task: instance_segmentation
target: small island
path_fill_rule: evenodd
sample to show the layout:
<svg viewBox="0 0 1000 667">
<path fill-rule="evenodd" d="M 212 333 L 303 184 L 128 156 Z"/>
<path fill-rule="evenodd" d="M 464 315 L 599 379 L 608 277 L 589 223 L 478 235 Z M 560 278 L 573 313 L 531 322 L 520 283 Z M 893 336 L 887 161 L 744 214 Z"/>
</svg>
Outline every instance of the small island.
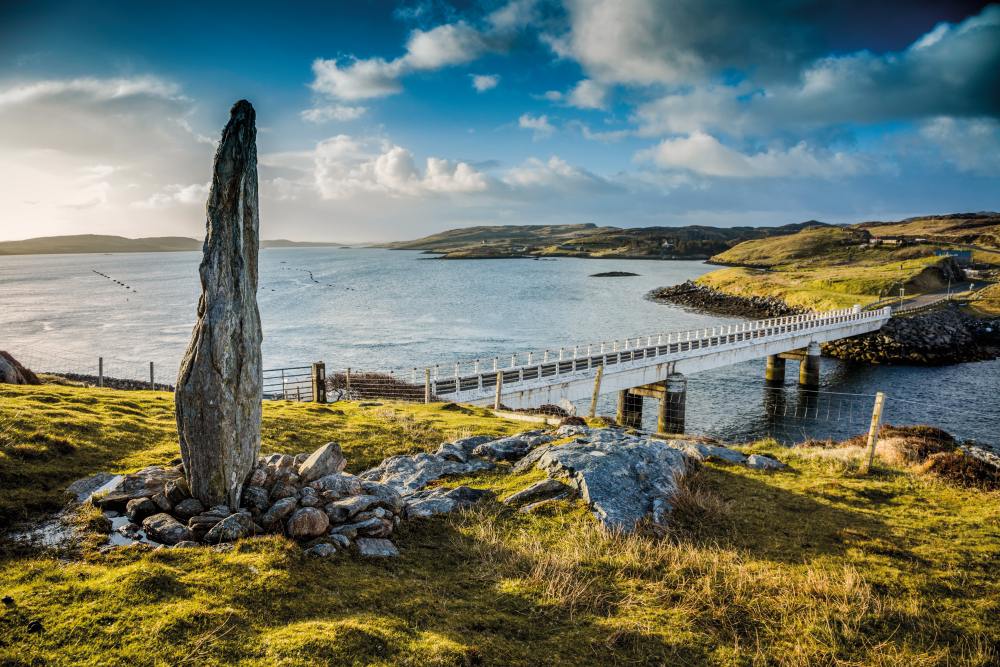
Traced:
<svg viewBox="0 0 1000 667">
<path fill-rule="evenodd" d="M 601 272 L 589 275 L 591 277 L 636 277 L 640 275 L 636 273 L 624 271 L 610 271 L 606 272 Z"/>
</svg>

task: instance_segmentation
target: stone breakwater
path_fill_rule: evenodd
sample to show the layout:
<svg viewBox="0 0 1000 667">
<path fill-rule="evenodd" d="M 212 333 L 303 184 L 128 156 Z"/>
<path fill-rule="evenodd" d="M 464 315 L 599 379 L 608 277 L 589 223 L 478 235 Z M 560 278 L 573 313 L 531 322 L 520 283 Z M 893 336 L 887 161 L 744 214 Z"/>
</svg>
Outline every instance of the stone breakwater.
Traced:
<svg viewBox="0 0 1000 667">
<path fill-rule="evenodd" d="M 980 319 L 966 313 L 957 304 L 950 304 L 941 309 L 907 317 L 895 317 L 888 321 L 879 331 L 831 342 L 823 345 L 824 354 L 844 360 L 857 362 L 924 365 L 936 365 L 994 359 L 1000 356 L 1000 317 L 990 320 Z"/>
<path fill-rule="evenodd" d="M 104 528 L 109 534 L 108 549 L 141 543 L 154 547 L 202 547 L 227 548 L 231 543 L 261 535 L 283 535 L 299 542 L 308 556 L 327 557 L 350 549 L 362 556 L 379 557 L 399 555 L 390 538 L 403 520 L 419 520 L 463 509 L 493 496 L 491 491 L 466 487 L 427 486 L 449 476 L 463 476 L 494 470 L 520 473 L 536 467 L 546 472 L 549 479 L 534 483 L 503 500 L 508 505 L 528 514 L 557 501 L 580 498 L 607 529 L 631 531 L 647 521 L 654 526 L 665 526 L 681 479 L 702 461 L 709 460 L 773 471 L 785 466 L 765 456 L 746 456 L 734 449 L 683 440 L 664 441 L 620 429 L 565 425 L 555 430 L 533 430 L 502 438 L 476 436 L 444 443 L 434 452 L 389 457 L 374 468 L 355 475 L 343 471 L 347 462 L 336 442 L 327 443 L 309 455 L 274 454 L 258 459 L 237 508 L 221 504 L 207 508 L 190 493 L 181 466 L 151 466 L 130 475 L 101 474 L 75 482 L 66 490 L 79 502 L 89 502 L 102 510 Z"/>
<path fill-rule="evenodd" d="M 805 313 L 804 309 L 791 307 L 780 299 L 772 297 L 746 297 L 731 295 L 689 280 L 674 286 L 658 288 L 649 292 L 647 298 L 657 302 L 668 303 L 715 314 L 763 319 Z"/>
</svg>

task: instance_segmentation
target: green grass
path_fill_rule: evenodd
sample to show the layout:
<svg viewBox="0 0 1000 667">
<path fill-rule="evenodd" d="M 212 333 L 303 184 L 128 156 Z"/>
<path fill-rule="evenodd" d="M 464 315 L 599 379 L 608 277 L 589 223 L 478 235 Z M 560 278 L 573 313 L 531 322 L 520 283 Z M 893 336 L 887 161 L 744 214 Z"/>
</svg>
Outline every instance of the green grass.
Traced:
<svg viewBox="0 0 1000 667">
<path fill-rule="evenodd" d="M 982 316 L 993 317 L 1000 316 L 1000 283 L 996 283 L 978 291 L 970 301 L 970 305 L 973 310 Z"/>
<path fill-rule="evenodd" d="M 28 387 L 0 384 L 0 525 L 40 512 L 60 508 L 67 483 L 100 471 L 123 472 L 154 464 L 167 464 L 179 456 L 172 394 L 164 392 L 85 389 L 52 385 Z M 365 408 L 351 401 L 323 406 L 305 403 L 265 402 L 262 429 L 262 452 L 306 453 L 333 439 L 350 448 L 349 471 L 358 472 L 373 466 L 387 456 L 431 449 L 445 440 L 474 432 L 499 435 L 531 428 L 526 425 L 496 418 L 486 409 L 448 404 L 414 405 L 385 401 Z"/>
<path fill-rule="evenodd" d="M 88 546 L 75 554 L 9 554 L 0 559 L 0 594 L 13 597 L 14 605 L 0 607 L 0 664 L 495 665 L 717 664 L 988 665 L 1000 660 L 1000 581 L 1000 495 L 954 486 L 887 464 L 860 478 L 851 461 L 764 442 L 750 447 L 790 462 L 790 470 L 772 474 L 706 465 L 679 498 L 672 531 L 663 539 L 607 535 L 579 502 L 564 502 L 539 515 L 523 515 L 490 501 L 470 512 L 422 522 L 406 522 L 394 537 L 403 556 L 387 562 L 367 562 L 342 554 L 327 562 L 305 559 L 299 547 L 279 537 L 244 541 L 228 552 L 199 549 L 147 551 L 129 548 L 102 555 Z M 49 475 L 60 467 L 123 470 L 172 458 L 170 403 L 164 395 L 47 387 L 4 389 L 0 395 L 0 424 L 6 423 L 4 453 L 36 432 L 76 445 L 64 454 L 49 448 L 47 468 L 36 459 L 2 460 L 4 496 L 13 470 Z M 433 431 L 505 432 L 525 428 L 473 411 L 396 404 L 389 410 L 348 405 L 318 408 L 306 404 L 269 406 L 265 414 L 265 449 L 297 451 L 332 438 L 341 441 L 354 471 L 383 454 L 431 448 L 438 442 L 421 424 L 431 419 Z M 534 470 L 522 476 L 491 472 L 460 481 L 495 490 L 502 497 L 541 476 Z M 18 497 L 51 496 L 34 480 Z M 27 632 L 31 620 L 41 620 L 43 632 Z"/>
<path fill-rule="evenodd" d="M 717 262 L 739 266 L 708 273 L 698 278 L 697 282 L 730 294 L 741 296 L 770 296 L 780 298 L 790 305 L 818 310 L 827 310 L 866 304 L 897 292 L 902 282 L 908 294 L 940 291 L 946 286 L 936 267 L 943 259 L 932 254 L 936 246 L 923 244 L 895 248 L 862 246 L 848 228 L 814 228 L 792 235 L 763 240 L 746 241 L 711 259 Z"/>
</svg>

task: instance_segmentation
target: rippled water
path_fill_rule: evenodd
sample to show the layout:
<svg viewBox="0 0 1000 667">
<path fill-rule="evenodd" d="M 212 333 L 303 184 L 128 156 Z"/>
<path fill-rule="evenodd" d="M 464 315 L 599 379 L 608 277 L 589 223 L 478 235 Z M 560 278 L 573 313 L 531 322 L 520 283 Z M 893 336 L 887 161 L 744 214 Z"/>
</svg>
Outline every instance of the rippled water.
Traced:
<svg viewBox="0 0 1000 667">
<path fill-rule="evenodd" d="M 703 326 L 735 320 L 702 315 L 647 301 L 643 295 L 652 288 L 677 283 L 713 269 L 703 263 L 583 259 L 439 261 L 415 252 L 371 249 L 269 249 L 261 252 L 259 298 L 264 336 L 264 367 L 299 365 L 320 359 L 332 368 L 378 369 L 421 366 L 506 353 Z M 34 368 L 95 373 L 97 356 L 104 356 L 107 375 L 147 378 L 149 360 L 156 363 L 158 380 L 171 382 L 193 326 L 198 290 L 197 268 L 200 252 L 0 257 L 0 346 Z M 996 395 L 1000 387 L 1000 361 L 935 368 L 855 366 L 824 358 L 822 391 L 818 398 L 800 394 L 793 384 L 779 392 L 763 388 L 763 361 L 751 362 L 692 376 L 689 380 L 688 430 L 743 439 L 771 431 L 790 439 L 850 435 L 866 429 L 874 391 L 885 391 L 890 397 L 885 420 L 896 423 L 935 422 L 963 436 L 994 442 L 1000 432 Z M 590 273 L 631 270 L 642 275 L 629 278 L 591 278 Z M 600 411 L 613 412 L 613 396 L 603 396 Z M 652 405 L 647 408 L 646 425 L 653 426 Z M 794 377 L 795 363 L 788 363 L 789 379 Z"/>
</svg>

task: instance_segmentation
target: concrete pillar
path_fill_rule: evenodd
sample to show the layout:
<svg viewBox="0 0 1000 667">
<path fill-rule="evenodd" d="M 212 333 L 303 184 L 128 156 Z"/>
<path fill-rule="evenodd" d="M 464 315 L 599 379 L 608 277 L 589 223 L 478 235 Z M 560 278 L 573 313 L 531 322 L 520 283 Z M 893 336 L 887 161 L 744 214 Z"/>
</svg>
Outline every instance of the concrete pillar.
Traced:
<svg viewBox="0 0 1000 667">
<path fill-rule="evenodd" d="M 639 428 L 641 424 L 643 400 L 642 396 L 634 395 L 627 390 L 619 391 L 619 396 L 616 420 L 620 425 Z"/>
<path fill-rule="evenodd" d="M 768 384 L 775 385 L 784 385 L 785 373 L 786 360 L 778 355 L 769 355 L 766 360 L 765 379 Z"/>
<path fill-rule="evenodd" d="M 657 430 L 662 433 L 683 433 L 685 429 L 686 383 L 686 377 L 679 373 L 671 373 L 665 382 L 666 391 L 660 403 Z"/>
<path fill-rule="evenodd" d="M 819 343 L 811 342 L 807 348 L 805 358 L 800 362 L 799 383 L 800 387 L 811 389 L 816 389 L 819 387 L 820 371 L 820 357 L 821 351 Z"/>
</svg>

